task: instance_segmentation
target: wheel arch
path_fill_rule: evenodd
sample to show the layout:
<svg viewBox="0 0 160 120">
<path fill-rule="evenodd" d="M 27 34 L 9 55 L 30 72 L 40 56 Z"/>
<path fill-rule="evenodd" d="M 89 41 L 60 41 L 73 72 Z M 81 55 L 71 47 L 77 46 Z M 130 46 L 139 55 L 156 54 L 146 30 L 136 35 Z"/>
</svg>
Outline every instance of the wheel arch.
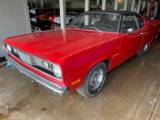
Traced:
<svg viewBox="0 0 160 120">
<path fill-rule="evenodd" d="M 110 66 L 110 59 L 108 58 L 107 58 L 94 62 L 89 66 L 87 74 L 92 68 L 93 67 L 97 64 L 101 62 L 104 62 L 107 68 L 107 71 Z"/>
<path fill-rule="evenodd" d="M 103 60 L 106 65 L 107 69 L 107 71 L 110 66 L 110 59 L 106 59 L 104 60 Z"/>
<path fill-rule="evenodd" d="M 86 74 L 84 75 L 85 77 L 83 78 L 86 78 L 87 75 L 92 68 L 96 65 L 101 62 L 104 62 L 106 66 L 107 70 L 105 71 L 107 72 L 110 66 L 110 59 L 109 58 L 105 58 L 105 59 L 100 60 L 92 63 L 87 70 Z M 84 81 L 83 79 L 83 81 L 78 85 L 82 85 Z"/>
</svg>

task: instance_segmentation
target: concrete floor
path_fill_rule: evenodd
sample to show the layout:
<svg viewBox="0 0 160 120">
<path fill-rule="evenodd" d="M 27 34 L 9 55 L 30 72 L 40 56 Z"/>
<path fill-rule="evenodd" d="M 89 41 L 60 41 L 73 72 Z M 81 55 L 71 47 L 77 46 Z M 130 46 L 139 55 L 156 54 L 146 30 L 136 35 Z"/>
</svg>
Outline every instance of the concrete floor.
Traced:
<svg viewBox="0 0 160 120">
<path fill-rule="evenodd" d="M 14 68 L 8 68 L 4 66 L 0 68 L 0 120 L 160 120 L 160 39 L 154 41 L 148 53 L 143 57 L 139 57 L 135 56 L 120 66 L 113 70 L 108 74 L 108 78 L 103 89 L 100 94 L 93 98 L 89 99 L 81 97 L 77 92 L 69 93 L 65 94 L 65 96 L 61 98 L 49 90 L 31 81 L 31 80 Z M 4 65 L 0 62 L 0 66 Z"/>
</svg>

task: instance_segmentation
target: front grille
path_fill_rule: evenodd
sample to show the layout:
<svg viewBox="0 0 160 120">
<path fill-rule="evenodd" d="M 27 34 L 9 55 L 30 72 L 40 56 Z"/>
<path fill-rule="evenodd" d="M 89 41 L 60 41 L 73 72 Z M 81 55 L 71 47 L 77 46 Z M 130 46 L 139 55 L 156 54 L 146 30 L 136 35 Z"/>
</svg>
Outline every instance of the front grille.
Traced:
<svg viewBox="0 0 160 120">
<path fill-rule="evenodd" d="M 17 49 L 17 53 L 20 59 L 24 62 L 28 64 L 32 65 L 32 63 L 34 60 L 35 59 L 31 56 L 18 50 Z"/>
<path fill-rule="evenodd" d="M 61 78 L 59 78 L 53 73 L 53 69 L 52 68 L 54 64 L 55 63 L 52 63 L 37 57 L 22 51 L 12 46 L 5 44 L 4 45 L 4 46 L 6 50 L 6 51 L 10 53 L 9 56 L 12 54 L 14 56 L 21 61 L 31 66 L 32 67 L 33 67 L 38 70 L 43 72 L 44 73 L 45 73 L 59 80 L 61 80 Z M 45 62 L 48 63 L 48 64 L 50 66 L 46 67 L 46 64 L 44 64 Z"/>
<path fill-rule="evenodd" d="M 43 66 L 42 62 L 43 60 L 32 55 L 26 53 L 22 51 L 17 49 L 17 52 L 16 53 L 12 52 L 11 51 L 12 55 L 13 55 L 20 60 L 33 67 L 48 74 L 52 76 L 54 76 L 53 72 L 52 71 L 52 70 L 45 68 Z"/>
</svg>

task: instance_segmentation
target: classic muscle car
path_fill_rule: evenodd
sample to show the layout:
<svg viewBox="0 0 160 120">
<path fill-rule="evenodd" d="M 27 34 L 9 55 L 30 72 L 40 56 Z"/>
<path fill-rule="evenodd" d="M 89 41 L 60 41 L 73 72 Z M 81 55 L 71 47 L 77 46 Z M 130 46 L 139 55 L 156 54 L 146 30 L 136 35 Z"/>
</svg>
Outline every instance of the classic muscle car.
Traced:
<svg viewBox="0 0 160 120">
<path fill-rule="evenodd" d="M 152 41 L 154 40 L 158 33 L 158 26 L 154 24 L 140 15 L 134 12 L 122 11 L 89 11 L 81 14 L 74 20 L 70 23 L 68 27 L 62 30 L 41 32 L 37 33 L 33 33 L 6 38 L 3 42 L 3 47 L 6 51 L 8 55 L 6 58 L 9 61 L 23 73 L 43 85 L 52 90 L 62 96 L 67 90 L 71 92 L 77 90 L 79 94 L 85 97 L 92 97 L 98 94 L 102 88 L 107 78 L 107 73 L 136 54 L 140 56 L 144 55 L 147 51 Z"/>
</svg>

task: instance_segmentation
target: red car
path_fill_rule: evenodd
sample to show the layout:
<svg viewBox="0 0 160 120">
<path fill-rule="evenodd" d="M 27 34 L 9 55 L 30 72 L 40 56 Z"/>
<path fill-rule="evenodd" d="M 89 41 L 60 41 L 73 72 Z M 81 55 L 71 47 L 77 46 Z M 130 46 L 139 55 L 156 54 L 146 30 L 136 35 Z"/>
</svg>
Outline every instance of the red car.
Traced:
<svg viewBox="0 0 160 120">
<path fill-rule="evenodd" d="M 36 18 L 43 19 L 50 19 L 48 18 L 55 15 L 55 13 L 53 12 L 47 12 L 44 14 L 36 16 Z"/>
<path fill-rule="evenodd" d="M 5 58 L 9 61 L 23 73 L 31 78 L 36 81 L 57 93 L 61 95 L 68 90 L 71 92 L 77 90 L 79 94 L 85 97 L 92 97 L 98 94 L 102 88 L 107 78 L 107 73 L 136 54 L 140 56 L 146 53 L 152 41 L 154 40 L 158 33 L 158 27 L 146 19 L 142 16 L 134 12 L 124 11 L 90 11 L 80 14 L 76 19 L 75 18 L 65 30 L 50 31 L 21 35 L 8 38 L 3 41 L 4 48 L 7 52 L 8 56 Z"/>
</svg>

